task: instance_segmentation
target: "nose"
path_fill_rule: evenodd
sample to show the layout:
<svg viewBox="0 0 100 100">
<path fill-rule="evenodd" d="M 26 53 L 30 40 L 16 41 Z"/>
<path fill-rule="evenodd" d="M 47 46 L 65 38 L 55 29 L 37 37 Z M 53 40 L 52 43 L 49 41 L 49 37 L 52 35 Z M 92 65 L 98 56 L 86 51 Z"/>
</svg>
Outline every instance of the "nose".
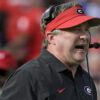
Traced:
<svg viewBox="0 0 100 100">
<path fill-rule="evenodd" d="M 80 35 L 80 39 L 86 41 L 90 41 L 90 39 L 91 37 L 89 32 L 84 32 Z"/>
</svg>

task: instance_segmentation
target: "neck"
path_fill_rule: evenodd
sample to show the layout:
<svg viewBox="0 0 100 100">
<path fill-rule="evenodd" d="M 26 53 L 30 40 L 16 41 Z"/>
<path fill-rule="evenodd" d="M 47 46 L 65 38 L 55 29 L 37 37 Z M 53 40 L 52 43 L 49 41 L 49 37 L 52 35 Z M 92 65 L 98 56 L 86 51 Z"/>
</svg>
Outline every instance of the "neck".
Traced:
<svg viewBox="0 0 100 100">
<path fill-rule="evenodd" d="M 79 65 L 71 64 L 67 63 L 64 59 L 64 57 L 59 56 L 59 54 L 58 53 L 53 51 L 54 50 L 46 49 L 52 54 L 64 64 L 68 69 L 69 70 L 72 72 L 73 78 L 75 77 L 75 74 L 77 70 L 78 66 Z"/>
</svg>

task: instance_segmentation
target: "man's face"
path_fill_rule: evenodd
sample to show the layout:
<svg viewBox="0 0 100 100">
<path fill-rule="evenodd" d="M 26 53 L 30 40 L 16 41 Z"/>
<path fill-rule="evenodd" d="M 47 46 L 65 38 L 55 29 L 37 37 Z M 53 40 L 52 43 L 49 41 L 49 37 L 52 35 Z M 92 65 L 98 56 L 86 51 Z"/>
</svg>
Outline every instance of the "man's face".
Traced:
<svg viewBox="0 0 100 100">
<path fill-rule="evenodd" d="M 87 23 L 85 23 L 80 25 L 76 27 L 75 27 L 68 31 L 69 30 L 65 30 L 67 29 L 61 31 L 61 34 L 55 36 L 56 45 L 55 48 L 56 50 L 59 54 L 62 61 L 69 64 L 76 65 L 80 64 L 84 59 L 88 50 L 90 38 L 89 34 L 88 29 L 89 28 Z"/>
</svg>

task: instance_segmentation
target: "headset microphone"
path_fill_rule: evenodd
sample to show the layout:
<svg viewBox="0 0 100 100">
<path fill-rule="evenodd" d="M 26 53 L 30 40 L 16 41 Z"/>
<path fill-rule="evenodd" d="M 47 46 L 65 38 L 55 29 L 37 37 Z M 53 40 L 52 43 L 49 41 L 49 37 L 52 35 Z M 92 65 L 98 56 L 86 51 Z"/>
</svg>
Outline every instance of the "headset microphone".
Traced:
<svg viewBox="0 0 100 100">
<path fill-rule="evenodd" d="M 95 42 L 94 44 L 90 44 L 89 47 L 90 48 L 97 48 L 95 49 L 100 48 L 100 43 Z"/>
</svg>

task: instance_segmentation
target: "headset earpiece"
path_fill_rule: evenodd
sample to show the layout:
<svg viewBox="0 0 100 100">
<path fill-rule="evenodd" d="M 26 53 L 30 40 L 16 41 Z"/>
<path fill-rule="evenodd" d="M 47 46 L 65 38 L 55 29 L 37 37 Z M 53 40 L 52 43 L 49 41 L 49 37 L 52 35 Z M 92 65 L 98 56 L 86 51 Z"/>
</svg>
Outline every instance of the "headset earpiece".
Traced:
<svg viewBox="0 0 100 100">
<path fill-rule="evenodd" d="M 44 14 L 44 19 L 47 20 L 53 19 L 52 18 L 52 13 L 55 6 L 53 5 L 54 6 L 50 6 L 46 11 Z"/>
<path fill-rule="evenodd" d="M 54 19 L 55 17 L 53 14 L 53 13 L 55 6 L 56 6 L 58 5 L 54 5 L 50 6 L 45 12 L 44 15 L 44 19 L 46 23 L 48 23 Z"/>
</svg>

